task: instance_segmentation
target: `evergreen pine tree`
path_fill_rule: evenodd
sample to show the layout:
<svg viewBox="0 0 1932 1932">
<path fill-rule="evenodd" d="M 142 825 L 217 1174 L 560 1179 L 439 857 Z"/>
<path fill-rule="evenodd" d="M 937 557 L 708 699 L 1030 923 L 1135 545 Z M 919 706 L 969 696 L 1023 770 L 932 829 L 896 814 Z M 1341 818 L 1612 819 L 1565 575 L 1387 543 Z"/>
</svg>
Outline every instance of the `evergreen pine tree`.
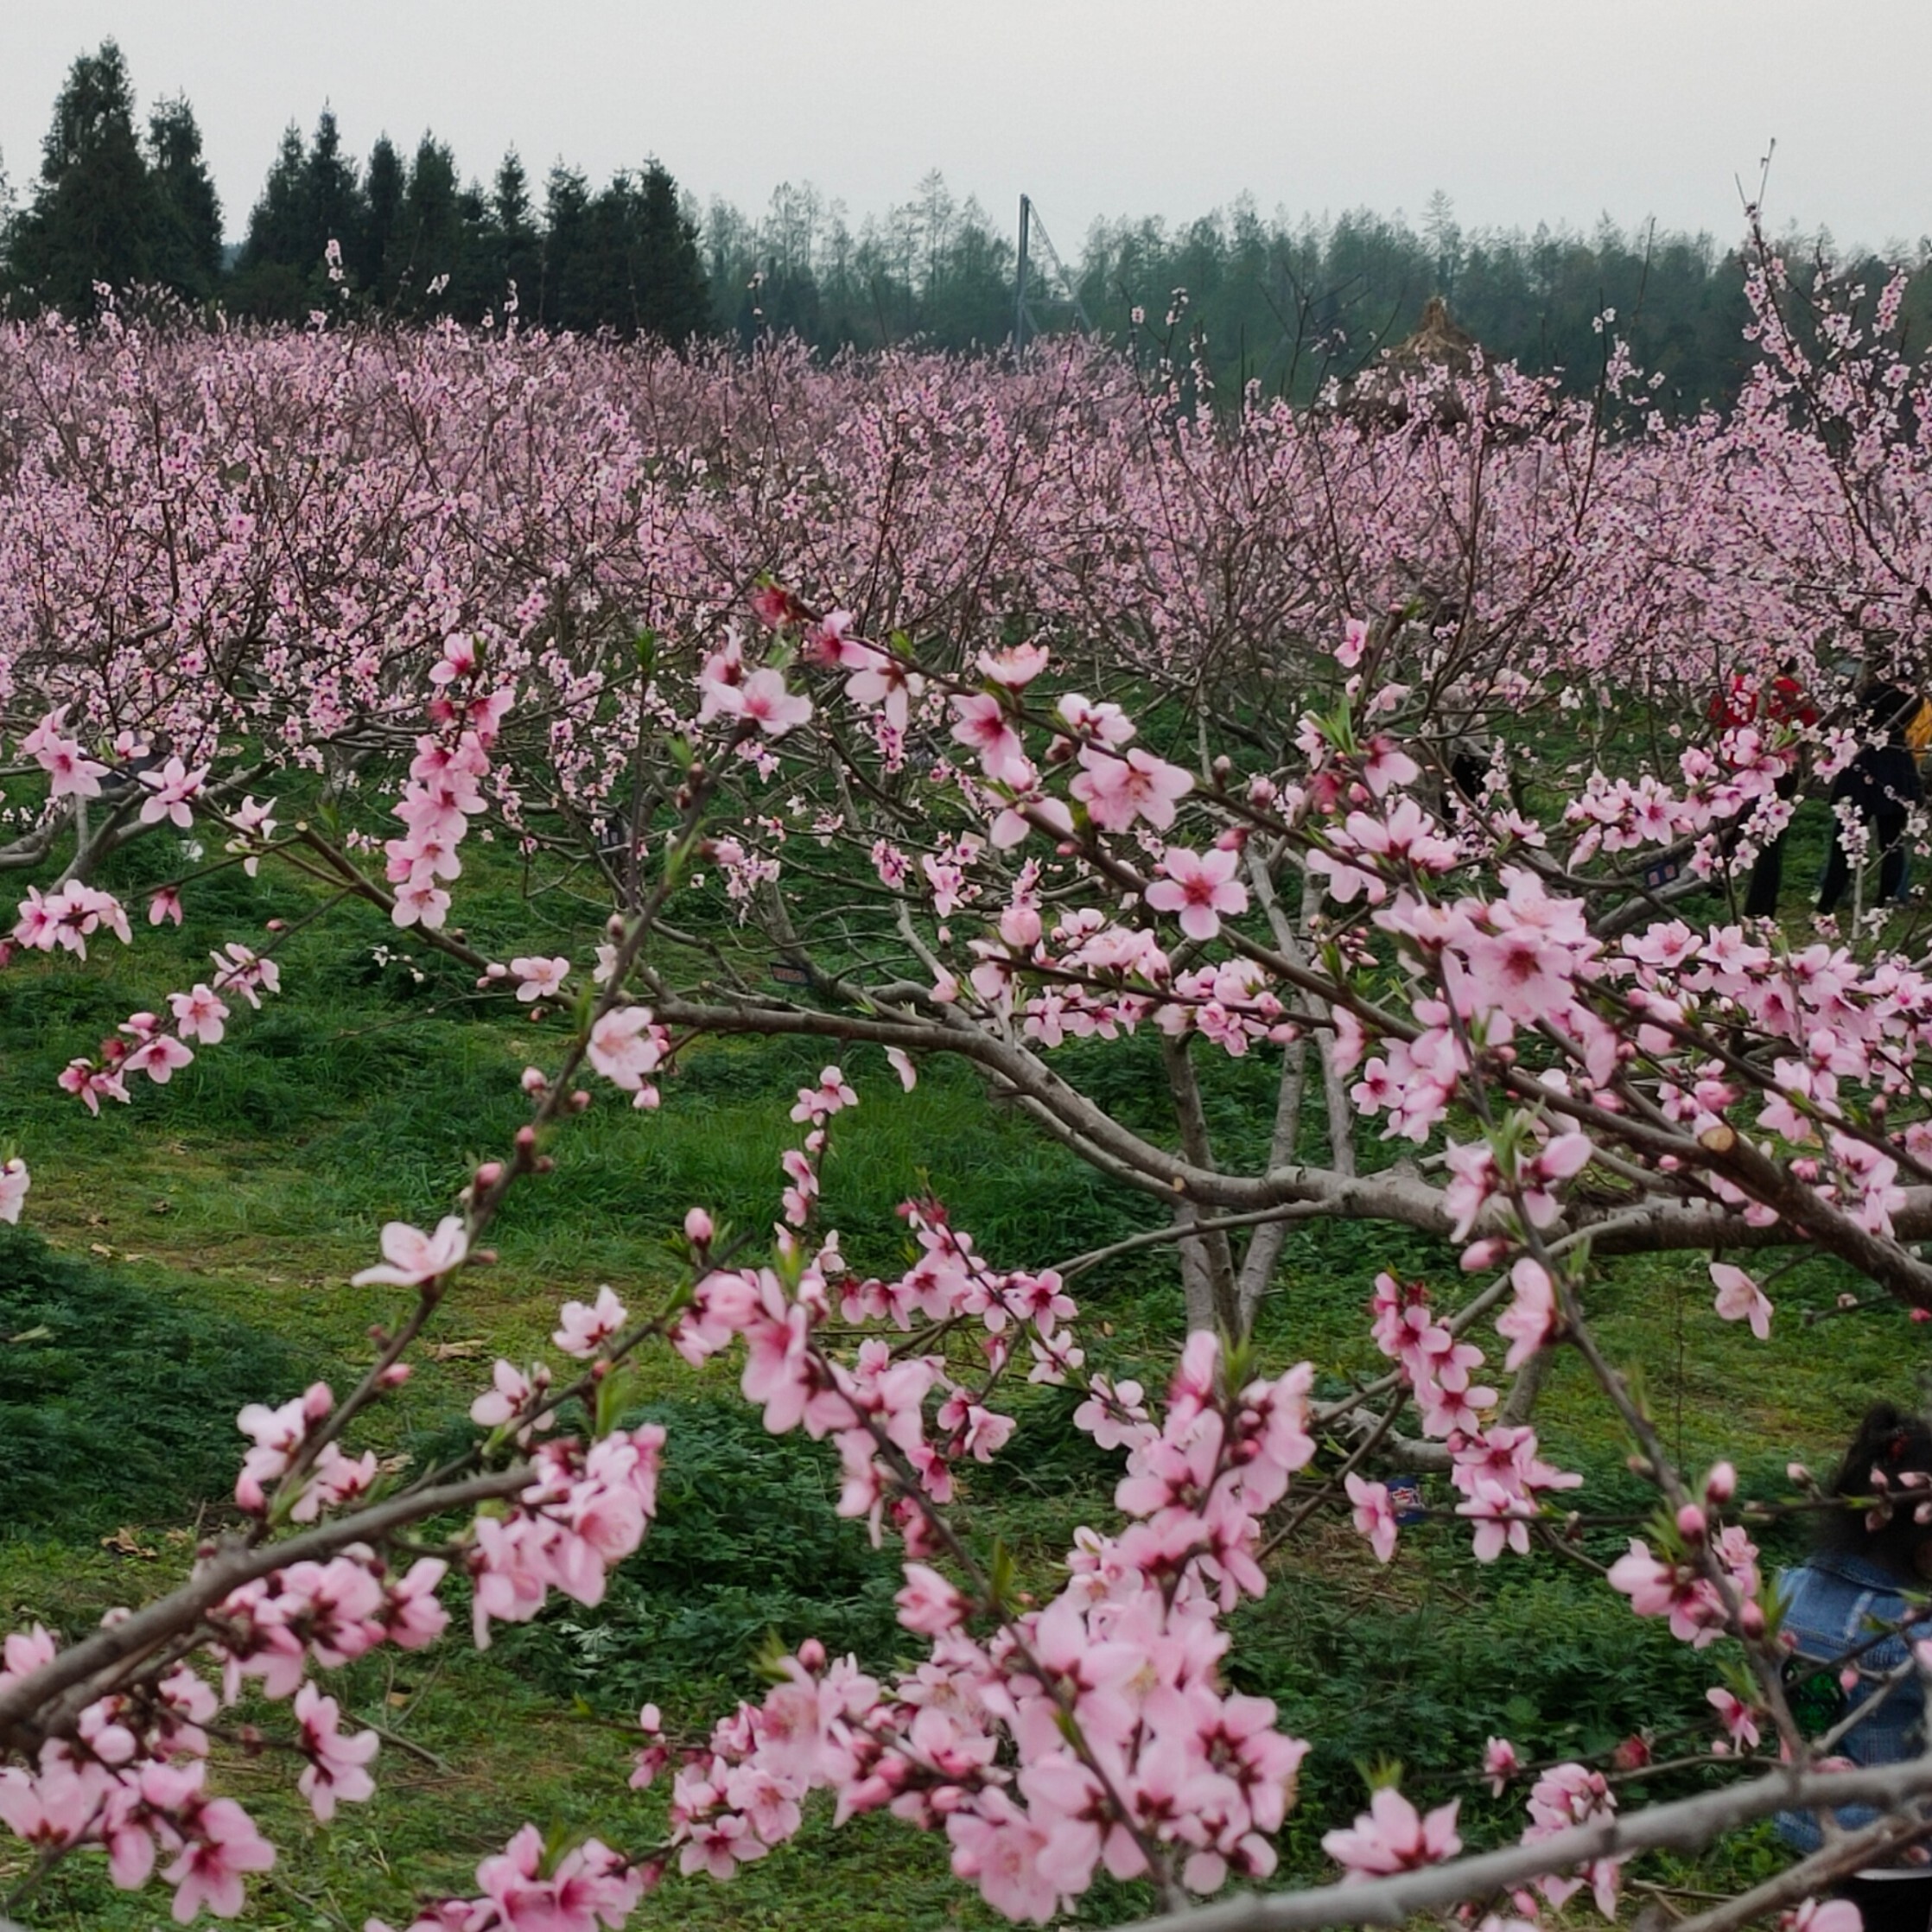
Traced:
<svg viewBox="0 0 1932 1932">
<path fill-rule="evenodd" d="M 331 283 L 327 260 L 331 242 L 340 249 L 346 275 L 353 276 L 366 249 L 367 217 L 353 162 L 342 153 L 339 127 L 332 110 L 325 108 L 306 150 L 293 123 L 286 130 L 261 196 L 251 215 L 248 237 L 238 260 L 235 297 L 238 306 L 258 315 L 293 321 L 329 302 Z"/>
<path fill-rule="evenodd" d="M 324 108 L 302 165 L 297 192 L 300 253 L 293 264 L 310 276 L 321 271 L 329 242 L 334 240 L 343 251 L 345 268 L 356 250 L 365 219 L 354 162 L 342 153 L 339 128 L 333 111 Z"/>
<path fill-rule="evenodd" d="M 455 167 L 451 149 L 425 132 L 412 161 L 391 252 L 397 265 L 394 277 L 403 308 L 415 314 L 438 312 L 449 306 L 442 295 L 431 293 L 440 281 L 454 276 L 461 266 L 462 229 Z"/>
<path fill-rule="evenodd" d="M 699 252 L 697 230 L 681 208 L 676 181 L 663 166 L 652 159 L 633 188 L 636 231 L 635 312 L 632 326 L 678 347 L 709 330 L 712 309 L 711 296 Z"/>
<path fill-rule="evenodd" d="M 247 233 L 239 258 L 244 269 L 270 263 L 292 266 L 299 262 L 302 249 L 302 187 L 305 157 L 300 130 L 292 121 L 284 130 L 275 162 L 271 165 L 261 194 L 251 212 Z"/>
<path fill-rule="evenodd" d="M 590 249 L 590 196 L 584 175 L 559 163 L 547 179 L 542 276 L 533 316 L 543 327 L 551 330 L 584 327 L 588 312 L 584 287 Z"/>
<path fill-rule="evenodd" d="M 363 224 L 358 246 L 350 257 L 351 270 L 357 284 L 370 300 L 385 308 L 395 296 L 395 267 L 391 259 L 401 219 L 406 181 L 402 161 L 395 147 L 385 134 L 378 137 L 372 151 L 365 179 Z"/>
<path fill-rule="evenodd" d="M 638 325 L 635 188 L 631 175 L 620 171 L 590 202 L 587 218 L 585 246 L 579 255 L 569 325 L 584 333 L 608 327 L 627 336 L 635 333 Z"/>
<path fill-rule="evenodd" d="M 239 310 L 265 320 L 297 320 L 309 307 L 309 276 L 304 260 L 307 239 L 303 218 L 304 149 L 299 129 L 292 121 L 286 129 L 261 194 L 251 212 L 247 233 L 237 262 L 232 300 Z"/>
<path fill-rule="evenodd" d="M 219 197 L 203 157 L 201 136 L 191 106 L 183 96 L 156 105 L 149 121 L 149 149 L 151 170 L 163 217 L 157 238 L 154 270 L 157 280 L 190 300 L 207 301 L 215 295 L 226 262 Z"/>
<path fill-rule="evenodd" d="M 459 190 L 455 198 L 458 237 L 455 258 L 448 287 L 438 308 L 473 327 L 495 308 L 503 296 L 503 245 L 493 200 L 479 182 L 472 181 Z"/>
<path fill-rule="evenodd" d="M 97 307 L 96 283 L 124 289 L 153 281 L 167 224 L 161 197 L 137 137 L 131 86 L 124 57 L 111 39 L 94 54 L 77 58 L 57 99 L 31 205 L 13 226 L 8 253 L 8 281 L 28 302 L 76 316 L 92 315 Z"/>
<path fill-rule="evenodd" d="M 536 223 L 526 173 L 514 148 L 505 154 L 496 175 L 493 200 L 494 220 L 501 251 L 499 284 L 492 299 L 500 305 L 514 284 L 520 315 L 535 321 L 543 269 L 543 236 Z"/>
</svg>

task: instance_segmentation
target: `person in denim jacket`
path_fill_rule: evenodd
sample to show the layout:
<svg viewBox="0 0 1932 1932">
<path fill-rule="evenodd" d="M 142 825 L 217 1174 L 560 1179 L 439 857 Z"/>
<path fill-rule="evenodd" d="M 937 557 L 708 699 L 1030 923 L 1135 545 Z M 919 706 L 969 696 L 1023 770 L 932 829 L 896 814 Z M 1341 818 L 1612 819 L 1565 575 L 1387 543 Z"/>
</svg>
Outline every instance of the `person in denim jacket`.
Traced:
<svg viewBox="0 0 1932 1932">
<path fill-rule="evenodd" d="M 1795 1712 L 1820 1734 L 1862 1711 L 1833 1748 L 1835 1754 L 1861 1765 L 1879 1765 L 1916 1756 L 1924 1748 L 1922 1693 L 1911 1675 L 1888 1682 L 1909 1661 L 1908 1640 L 1899 1630 L 1916 1612 L 1906 1598 L 1932 1590 L 1932 1521 L 1920 1521 L 1921 1508 L 1932 1517 L 1932 1427 L 1882 1402 L 1867 1412 L 1832 1485 L 1834 1495 L 1856 1501 L 1821 1516 L 1818 1548 L 1805 1566 L 1780 1578 L 1783 1632 L 1795 1649 L 1785 1672 Z M 1840 1889 L 1860 1906 L 1868 1932 L 1897 1928 L 1925 1932 L 1932 1917 L 1932 1870 L 1918 1865 L 1858 1873 Z M 1816 1814 L 1785 1812 L 1776 1820 L 1782 1838 L 1802 1853 L 1815 1852 L 1824 1840 Z M 1839 1825 L 1852 1830 L 1878 1821 L 1875 1808 L 1847 1805 L 1834 1813 Z M 1858 1680 L 1846 1689 L 1840 1675 L 1849 1667 Z"/>
</svg>

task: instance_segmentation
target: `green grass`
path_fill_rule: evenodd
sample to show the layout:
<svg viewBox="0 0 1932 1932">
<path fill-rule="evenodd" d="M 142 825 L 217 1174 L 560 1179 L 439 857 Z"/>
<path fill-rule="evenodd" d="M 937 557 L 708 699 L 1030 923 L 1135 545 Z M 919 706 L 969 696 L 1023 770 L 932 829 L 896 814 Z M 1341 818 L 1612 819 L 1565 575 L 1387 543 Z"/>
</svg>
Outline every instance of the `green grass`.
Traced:
<svg viewBox="0 0 1932 1932">
<path fill-rule="evenodd" d="M 433 1220 L 479 1158 L 500 1152 L 524 1114 L 518 1071 L 553 1058 L 563 1034 L 355 906 L 296 931 L 281 953 L 287 991 L 181 1073 L 94 1122 L 52 1086 L 55 1072 L 127 1014 L 202 975 L 210 947 L 314 910 L 300 886 L 226 874 L 188 894 L 188 925 L 79 963 L 29 958 L 0 978 L 5 1123 L 35 1170 L 25 1234 L 0 1237 L 0 1617 L 75 1630 L 178 1577 L 203 1505 L 226 1495 L 240 1446 L 232 1409 L 354 1373 L 372 1325 L 399 1312 L 393 1291 L 350 1287 L 384 1219 Z M 892 1561 L 829 1512 L 836 1479 L 822 1446 L 766 1437 L 723 1362 L 700 1374 L 666 1357 L 648 1365 L 638 1400 L 670 1431 L 660 1525 L 594 1612 L 567 1604 L 489 1650 L 369 1660 L 342 1676 L 344 1700 L 391 1732 L 378 1800 L 321 1830 L 305 1816 L 285 1762 L 224 1757 L 219 1781 L 245 1795 L 285 1854 L 245 1922 L 284 1929 L 404 1922 L 416 1891 L 467 1887 L 474 1863 L 526 1819 L 636 1843 L 660 1828 L 663 1794 L 630 1795 L 622 1722 L 647 1697 L 696 1724 L 750 1688 L 759 1645 L 816 1632 L 882 1665 L 910 1649 L 891 1619 Z M 1598 1749 L 1640 1725 L 1697 1716 L 1715 1668 L 1611 1598 L 1594 1575 L 1543 1560 L 1478 1567 L 1457 1524 L 1414 1529 L 1388 1572 L 1339 1524 L 1283 1554 L 1270 1598 L 1238 1612 L 1229 1675 L 1317 1739 L 1282 1853 L 1289 1876 L 1320 1871 L 1319 1833 L 1361 1803 L 1360 1762 L 1400 1754 L 1417 1797 L 1463 1796 L 1472 1842 L 1516 1828 L 1464 1775 L 1491 1732 L 1538 1751 Z M 365 1439 L 385 1453 L 425 1456 L 450 1434 L 492 1355 L 543 1352 L 558 1301 L 607 1280 L 638 1306 L 669 1278 L 664 1238 L 695 1200 L 750 1230 L 772 1221 L 793 1090 L 816 1077 L 823 1046 L 747 1041 L 704 1048 L 644 1115 L 607 1091 L 556 1141 L 556 1173 L 518 1189 L 493 1235 L 499 1265 L 467 1274 L 431 1338 L 442 1345 Z M 1777 1287 L 1779 1341 L 1769 1350 L 1714 1318 L 1700 1256 L 1617 1264 L 1589 1293 L 1611 1354 L 1637 1363 L 1668 1438 L 1693 1465 L 1745 1442 L 1745 1480 L 1772 1494 L 1791 1455 L 1824 1459 L 1865 1399 L 1910 1396 L 1916 1331 L 1891 1313 L 1798 1325 L 1847 1284 L 1828 1263 L 1805 1267 Z M 823 1204 L 855 1262 L 889 1267 L 906 1242 L 895 1203 L 930 1185 L 996 1261 L 1037 1266 L 1115 1239 L 1158 1213 L 988 1104 L 969 1072 L 936 1068 L 904 1095 L 875 1052 L 847 1056 L 865 1104 L 837 1124 Z M 724 1887 L 673 1879 L 646 1907 L 644 1923 L 868 1931 L 992 1922 L 947 1874 L 944 1839 L 872 1820 L 837 1833 L 819 1815 L 799 1844 Z M 1268 1369 L 1312 1358 L 1331 1389 L 1379 1370 L 1363 1311 L 1377 1269 L 1429 1275 L 1455 1293 L 1454 1256 L 1436 1242 L 1382 1230 L 1306 1226 L 1292 1233 L 1257 1335 Z M 1115 1463 L 1073 1427 L 1065 1393 L 1030 1391 L 1014 1444 L 973 1481 L 964 1518 L 976 1537 L 1001 1536 L 1038 1586 L 1079 1523 L 1109 1522 Z M 1157 1250 L 1082 1281 L 1084 1337 L 1093 1364 L 1161 1381 L 1179 1328 L 1171 1259 Z M 1537 1414 L 1549 1453 L 1587 1476 L 1585 1507 L 1643 1507 L 1621 1436 L 1572 1360 L 1563 1360 Z M 464 909 L 475 943 L 499 952 L 547 918 L 556 946 L 585 956 L 591 924 L 524 898 L 514 867 L 480 856 Z M 28 1924 L 129 1932 L 156 1925 L 158 1896 L 123 1897 L 81 1858 L 23 1910 Z M 1159 1131 L 1164 1086 L 1153 1043 L 1070 1052 L 1067 1070 L 1129 1123 Z M 1210 1120 L 1230 1160 L 1254 1157 L 1266 1139 L 1272 1067 L 1263 1054 L 1204 1070 Z M 1653 1864 L 1651 1875 L 1720 1885 L 1776 1858 L 1762 1832 L 1693 1865 Z M 119 855 L 123 888 L 162 876 L 168 855 L 158 841 Z M 1107 1888 L 1082 1910 L 1091 1924 L 1145 1908 L 1134 1888 Z"/>
<path fill-rule="evenodd" d="M 236 1390 L 283 1389 L 298 1377 L 300 1367 L 289 1347 L 257 1328 L 143 1291 L 124 1274 L 80 1265 L 52 1254 L 38 1238 L 8 1228 L 0 1236 L 0 1519 L 10 1533 L 109 1532 L 124 1521 L 162 1518 L 179 1509 L 185 1496 L 219 1495 L 232 1478 L 236 1433 L 230 1412 Z"/>
</svg>

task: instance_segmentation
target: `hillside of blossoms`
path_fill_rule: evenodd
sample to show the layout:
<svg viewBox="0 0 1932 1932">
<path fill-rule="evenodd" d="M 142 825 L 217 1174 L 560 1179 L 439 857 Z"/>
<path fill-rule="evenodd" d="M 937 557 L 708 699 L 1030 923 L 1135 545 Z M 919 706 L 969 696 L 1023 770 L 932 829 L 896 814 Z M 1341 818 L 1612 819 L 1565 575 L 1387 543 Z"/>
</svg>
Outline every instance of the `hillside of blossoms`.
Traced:
<svg viewBox="0 0 1932 1932">
<path fill-rule="evenodd" d="M 0 354 L 0 704 L 16 912 L 3 955 L 21 1064 L 52 1055 L 0 1169 L 0 1217 L 29 1230 L 90 1132 L 163 1146 L 221 1076 L 401 957 L 449 1028 L 384 1061 L 367 1107 L 475 1062 L 474 1115 L 404 1178 L 411 1208 L 310 1233 L 318 1296 L 380 1308 L 322 1376 L 211 1393 L 224 1475 L 111 1606 L 22 1618 L 0 1668 L 0 1908 L 28 1922 L 80 1872 L 182 1922 L 270 1914 L 301 1847 L 347 1831 L 410 1745 L 357 1701 L 372 1667 L 576 1632 L 575 1716 L 622 1738 L 613 1775 L 496 1838 L 455 1882 L 384 1857 L 364 1932 L 591 1932 L 692 1911 L 714 1886 L 805 1887 L 817 1832 L 926 1841 L 962 1910 L 1204 1932 L 1447 1919 L 1490 1932 L 1567 1924 L 1663 1896 L 1693 1931 L 1856 1932 L 1853 1881 L 1932 1842 L 1932 1752 L 1901 1712 L 1932 1692 L 1918 1558 L 1932 1535 L 1932 1432 L 1909 1413 L 1932 1301 L 1932 971 L 1904 859 L 1925 845 L 1921 794 L 1867 810 L 1839 779 L 1900 752 L 1932 635 L 1930 377 L 1902 339 L 1904 282 L 1789 281 L 1761 241 L 1749 285 L 1753 372 L 1734 408 L 1669 419 L 1606 312 L 1595 388 L 1570 393 L 1483 358 L 1395 354 L 1306 406 L 1217 391 L 1181 311 L 1135 353 L 1056 341 L 1014 359 L 668 349 L 501 327 L 203 330 L 133 313 L 7 324 Z M 823 1507 L 889 1571 L 890 1635 L 844 1643 L 774 1624 L 751 1692 L 693 1710 L 671 1637 L 620 1679 L 579 1621 L 623 1598 L 691 1491 L 677 1461 L 696 1385 L 815 1459 Z M 1336 1651 L 1395 1710 L 1395 1743 L 1337 1797 L 1349 1714 L 1292 1700 L 1316 1642 L 1268 1605 L 1354 1564 L 1396 1591 L 1453 1574 L 1478 1645 L 1534 1686 L 1575 1632 L 1520 1607 L 1550 1573 L 1656 1667 L 1603 1737 L 1519 1692 L 1478 1741 L 1402 1688 L 1429 1660 Z M 721 1139 L 611 1279 L 518 1281 L 513 1343 L 487 1282 L 545 1212 L 592 1239 L 626 1213 L 585 1157 L 652 1159 L 689 1113 L 770 1066 L 786 1069 L 748 1198 Z M 962 1091 L 1065 1175 L 1058 1211 L 1004 1217 L 946 1134 L 914 1137 L 912 1181 L 883 1198 L 871 1122 Z M 1779 1571 L 1815 1531 L 1904 1579 L 1823 1639 Z M 1812 1473 L 1858 1421 L 1764 1420 L 1757 1397 L 1851 1347 L 1871 1409 L 1836 1475 Z M 1817 914 L 1766 865 L 1823 822 L 1852 896 Z M 1655 1393 L 1669 1349 L 1725 1350 L 1693 1428 Z M 731 1528 L 778 1560 L 798 1525 L 747 1502 Z M 418 1428 L 423 1384 L 462 1393 Z"/>
</svg>

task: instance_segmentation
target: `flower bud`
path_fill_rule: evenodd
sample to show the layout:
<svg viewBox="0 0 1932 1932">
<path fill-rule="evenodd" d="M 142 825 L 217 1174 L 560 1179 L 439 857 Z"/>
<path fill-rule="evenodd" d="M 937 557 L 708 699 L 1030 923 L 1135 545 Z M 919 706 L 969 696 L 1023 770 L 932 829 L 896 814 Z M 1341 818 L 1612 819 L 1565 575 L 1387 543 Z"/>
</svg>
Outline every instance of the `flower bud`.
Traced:
<svg viewBox="0 0 1932 1932">
<path fill-rule="evenodd" d="M 1676 1522 L 1679 1532 L 1687 1543 L 1695 1544 L 1703 1541 L 1707 1531 L 1707 1522 L 1703 1509 L 1694 1504 L 1686 1504 L 1677 1511 Z"/>
<path fill-rule="evenodd" d="M 808 1638 L 799 1645 L 797 1654 L 799 1662 L 807 1671 L 816 1672 L 824 1668 L 827 1655 L 823 1644 L 816 1638 Z"/>
<path fill-rule="evenodd" d="M 1755 1640 L 1763 1636 L 1766 1627 L 1766 1621 L 1763 1609 L 1755 1600 L 1747 1600 L 1741 1607 L 1738 1617 L 1740 1634 L 1747 1639 Z"/>
<path fill-rule="evenodd" d="M 501 1179 L 504 1172 L 503 1165 L 499 1161 L 492 1160 L 482 1163 L 476 1170 L 473 1185 L 478 1188 L 486 1190 L 495 1186 Z"/>
<path fill-rule="evenodd" d="M 394 1388 L 401 1386 L 410 1379 L 413 1372 L 412 1366 L 407 1363 L 397 1362 L 383 1370 L 378 1377 L 378 1385 L 384 1388 Z"/>
<path fill-rule="evenodd" d="M 1707 1472 L 1704 1484 L 1704 1495 L 1706 1504 L 1716 1506 L 1727 1502 L 1736 1494 L 1737 1473 L 1733 1465 L 1728 1461 L 1720 1461 Z"/>
<path fill-rule="evenodd" d="M 712 1218 L 703 1208 L 694 1207 L 688 1211 L 683 1221 L 683 1230 L 688 1239 L 698 1245 L 708 1244 L 714 1237 L 715 1230 Z"/>
</svg>

